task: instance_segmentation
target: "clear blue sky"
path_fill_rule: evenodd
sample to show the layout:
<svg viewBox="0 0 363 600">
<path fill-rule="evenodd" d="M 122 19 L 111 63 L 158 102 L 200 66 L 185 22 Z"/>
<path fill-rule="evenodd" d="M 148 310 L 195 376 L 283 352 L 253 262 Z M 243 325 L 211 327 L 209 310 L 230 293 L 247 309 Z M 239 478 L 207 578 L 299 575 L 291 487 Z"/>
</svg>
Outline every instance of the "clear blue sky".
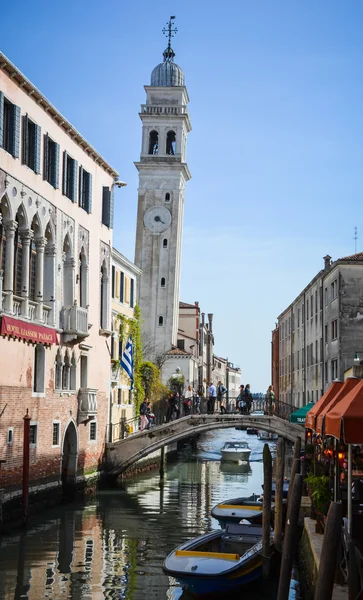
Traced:
<svg viewBox="0 0 363 600">
<path fill-rule="evenodd" d="M 1 19 L 1 49 L 120 173 L 129 186 L 117 193 L 115 247 L 133 260 L 138 179 L 133 162 L 140 158 L 141 126 L 138 113 L 152 69 L 161 60 L 166 41 L 160 32 L 171 14 L 175 14 L 179 32 L 173 43 L 177 62 L 184 70 L 189 96 L 193 130 L 188 139 L 188 164 L 193 175 L 186 192 L 181 298 L 185 302 L 199 301 L 203 311 L 214 313 L 216 352 L 242 366 L 243 383 L 250 383 L 253 391 L 265 389 L 270 382 L 270 341 L 275 319 L 323 265 L 322 257 L 328 253 L 335 258 L 354 252 L 354 225 L 363 241 L 362 205 L 363 193 L 363 128 L 362 37 L 363 3 L 359 0 L 305 0 L 301 2 L 286 0 L 227 0 L 215 3 L 205 0 L 179 2 L 108 0 L 83 0 L 55 2 L 16 0 L 3 7 Z"/>
</svg>

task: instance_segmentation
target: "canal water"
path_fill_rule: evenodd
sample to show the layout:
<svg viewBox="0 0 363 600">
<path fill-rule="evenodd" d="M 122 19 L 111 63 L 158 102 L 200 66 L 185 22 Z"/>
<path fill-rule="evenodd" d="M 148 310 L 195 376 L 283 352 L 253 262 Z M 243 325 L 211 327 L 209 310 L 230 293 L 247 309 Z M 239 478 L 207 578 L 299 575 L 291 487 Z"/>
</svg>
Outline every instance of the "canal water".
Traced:
<svg viewBox="0 0 363 600">
<path fill-rule="evenodd" d="M 162 566 L 165 556 L 179 544 L 202 533 L 218 528 L 218 524 L 210 515 L 211 508 L 220 501 L 230 498 L 260 493 L 263 476 L 262 454 L 263 442 L 245 432 L 232 429 L 212 431 L 198 438 L 198 449 L 194 451 L 188 443 L 178 454 L 177 460 L 169 465 L 165 477 L 165 484 L 160 487 L 158 473 L 154 471 L 125 482 L 117 489 L 102 491 L 85 504 L 60 506 L 32 519 L 28 531 L 6 536 L 0 542 L 0 600 L 39 600 L 45 598 L 52 600 L 98 600 L 105 599 L 148 600 L 152 599 L 187 600 L 190 596 L 183 591 L 177 581 L 163 574 Z M 252 451 L 249 465 L 221 464 L 220 448 L 229 439 L 248 439 Z M 275 596 L 275 581 L 243 591 L 243 600 L 272 600 Z M 271 442 L 271 451 L 275 451 L 275 445 Z"/>
</svg>

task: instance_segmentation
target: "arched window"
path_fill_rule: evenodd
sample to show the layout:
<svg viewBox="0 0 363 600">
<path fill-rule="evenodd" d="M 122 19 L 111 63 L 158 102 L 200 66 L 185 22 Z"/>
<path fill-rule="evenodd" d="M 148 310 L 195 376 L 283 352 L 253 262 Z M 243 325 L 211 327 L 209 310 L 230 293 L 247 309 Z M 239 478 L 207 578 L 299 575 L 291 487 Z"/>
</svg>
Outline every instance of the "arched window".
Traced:
<svg viewBox="0 0 363 600">
<path fill-rule="evenodd" d="M 163 316 L 159 316 L 158 321 L 159 326 L 163 326 L 164 322 Z"/>
<path fill-rule="evenodd" d="M 88 293 L 87 261 L 83 247 L 79 255 L 79 270 L 78 274 L 79 294 L 79 303 L 80 307 L 86 308 L 88 303 Z"/>
<path fill-rule="evenodd" d="M 168 241 L 165 237 L 163 240 L 163 248 L 167 248 L 168 246 Z"/>
<path fill-rule="evenodd" d="M 63 368 L 62 373 L 62 389 L 65 390 L 69 390 L 70 388 L 70 359 L 68 350 L 67 348 L 64 360 Z"/>
<path fill-rule="evenodd" d="M 68 307 L 73 306 L 74 300 L 74 264 L 72 258 L 72 248 L 70 239 L 67 233 L 64 241 L 63 248 L 63 306 Z"/>
<path fill-rule="evenodd" d="M 34 239 L 32 239 L 30 245 L 30 252 L 29 259 L 30 263 L 29 272 L 29 276 L 30 280 L 29 284 L 29 298 L 34 301 L 36 301 L 36 294 L 35 290 L 36 286 L 36 244 Z"/>
<path fill-rule="evenodd" d="M 151 155 L 157 155 L 158 153 L 158 132 L 154 130 L 150 132 L 149 137 L 149 149 L 148 154 Z"/>
<path fill-rule="evenodd" d="M 166 193 L 165 196 L 165 202 L 170 202 L 170 193 Z"/>
<path fill-rule="evenodd" d="M 5 267 L 6 245 L 6 235 L 4 223 L 3 218 L 4 220 L 3 212 L 0 206 L 0 268 L 3 272 L 4 277 Z"/>
<path fill-rule="evenodd" d="M 170 131 L 167 133 L 166 144 L 166 154 L 169 155 L 175 155 L 176 153 L 176 135 L 174 131 Z"/>
<path fill-rule="evenodd" d="M 18 215 L 16 219 L 17 225 L 14 238 L 14 290 L 15 294 L 20 295 L 22 290 L 22 246 L 21 237 L 19 233 L 19 220 Z"/>
<path fill-rule="evenodd" d="M 161 287 L 165 287 L 166 283 L 166 281 L 165 277 L 162 277 L 161 280 Z"/>
<path fill-rule="evenodd" d="M 108 304 L 107 300 L 108 290 L 108 282 L 107 267 L 104 261 L 101 268 L 101 287 L 100 310 L 100 320 L 101 328 L 105 330 L 107 329 L 108 321 Z"/>
<path fill-rule="evenodd" d="M 59 390 L 62 389 L 62 373 L 63 363 L 61 350 L 62 349 L 58 348 L 56 356 L 55 367 L 55 389 Z"/>
</svg>

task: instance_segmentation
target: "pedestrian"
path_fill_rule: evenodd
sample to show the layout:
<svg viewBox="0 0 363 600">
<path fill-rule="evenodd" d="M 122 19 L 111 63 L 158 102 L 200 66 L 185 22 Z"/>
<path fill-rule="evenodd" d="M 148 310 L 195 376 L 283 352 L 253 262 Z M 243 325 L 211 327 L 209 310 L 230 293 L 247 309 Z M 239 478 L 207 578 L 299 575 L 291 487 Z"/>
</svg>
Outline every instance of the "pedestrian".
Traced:
<svg viewBox="0 0 363 600">
<path fill-rule="evenodd" d="M 223 385 L 221 380 L 219 380 L 217 386 L 217 400 L 219 401 L 220 405 L 220 414 L 224 414 L 227 412 L 225 407 L 223 403 L 224 402 L 224 398 L 228 391 L 226 387 Z"/>
<path fill-rule="evenodd" d="M 152 411 L 151 402 L 149 401 L 147 401 L 147 414 L 148 424 L 147 429 L 149 429 L 154 422 L 155 416 L 153 412 Z"/>
<path fill-rule="evenodd" d="M 211 382 L 210 382 L 208 390 L 207 414 L 213 415 L 214 414 L 214 410 L 217 393 L 216 386 Z"/>
<path fill-rule="evenodd" d="M 273 387 L 274 386 L 270 385 L 266 393 L 266 409 L 267 413 L 269 416 L 273 416 L 275 409 L 275 397 Z"/>
<path fill-rule="evenodd" d="M 193 388 L 192 385 L 188 385 L 187 389 L 184 396 L 183 402 L 183 406 L 184 416 L 189 416 L 191 412 L 191 405 L 194 393 L 195 393 Z"/>
<path fill-rule="evenodd" d="M 201 412 L 201 395 L 203 394 L 198 394 L 194 392 L 193 400 L 194 402 L 195 410 L 196 414 L 200 414 Z"/>
<path fill-rule="evenodd" d="M 178 404 L 179 394 L 175 393 L 170 393 L 167 400 L 168 405 L 167 409 L 166 418 L 166 422 L 167 422 L 171 421 L 174 416 L 174 412 L 176 416 L 178 416 L 179 410 Z"/>
<path fill-rule="evenodd" d="M 241 409 L 240 404 L 243 399 L 244 395 L 244 385 L 240 385 L 239 393 L 236 399 L 236 403 L 235 410 L 241 412 L 240 407 Z"/>
<path fill-rule="evenodd" d="M 251 409 L 252 403 L 252 394 L 250 390 L 250 384 L 247 384 L 244 391 L 244 396 L 246 404 L 246 413 L 249 414 Z"/>
<path fill-rule="evenodd" d="M 149 426 L 149 421 L 147 417 L 147 404 L 145 400 L 141 403 L 140 408 L 140 431 L 142 431 Z"/>
</svg>

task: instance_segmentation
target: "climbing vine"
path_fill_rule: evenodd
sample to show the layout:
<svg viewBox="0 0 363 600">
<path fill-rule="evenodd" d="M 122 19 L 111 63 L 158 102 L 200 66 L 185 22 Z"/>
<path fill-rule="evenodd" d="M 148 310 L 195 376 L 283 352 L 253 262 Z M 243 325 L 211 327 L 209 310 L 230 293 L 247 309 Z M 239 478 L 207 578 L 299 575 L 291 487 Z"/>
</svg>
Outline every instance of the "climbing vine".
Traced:
<svg viewBox="0 0 363 600">
<path fill-rule="evenodd" d="M 118 315 L 119 331 L 119 337 L 124 345 L 127 341 L 128 337 L 131 335 L 133 347 L 134 379 L 133 385 L 136 413 L 137 413 L 140 405 L 144 398 L 145 394 L 140 373 L 140 369 L 143 359 L 141 337 L 141 312 L 139 307 L 137 304 L 134 309 L 134 318 L 129 318 L 121 314 Z"/>
</svg>

